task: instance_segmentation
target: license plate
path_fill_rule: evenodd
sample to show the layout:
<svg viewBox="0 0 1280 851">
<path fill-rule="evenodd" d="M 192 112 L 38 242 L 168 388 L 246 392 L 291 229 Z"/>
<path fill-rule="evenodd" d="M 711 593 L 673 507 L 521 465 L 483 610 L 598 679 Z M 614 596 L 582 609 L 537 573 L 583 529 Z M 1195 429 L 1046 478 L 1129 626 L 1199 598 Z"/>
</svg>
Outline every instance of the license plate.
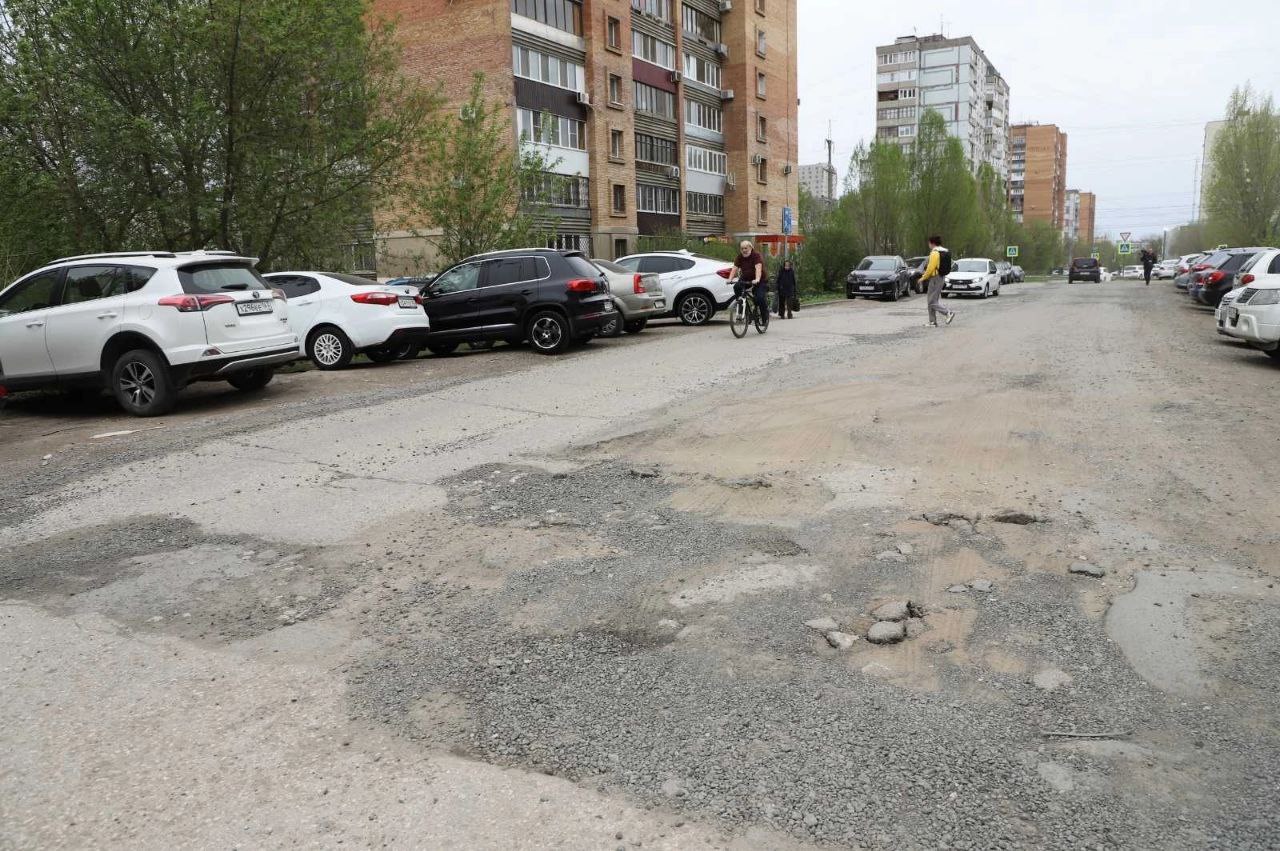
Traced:
<svg viewBox="0 0 1280 851">
<path fill-rule="evenodd" d="M 1227 314 L 1228 319 L 1234 324 L 1238 321 L 1239 314 L 1237 309 L 1233 307 L 1228 309 Z"/>
<path fill-rule="evenodd" d="M 400 308 L 416 309 L 418 305 L 414 298 L 409 296 L 400 296 L 398 299 L 398 304 Z"/>
<path fill-rule="evenodd" d="M 859 290 L 866 292 L 871 292 L 876 290 L 876 287 L 872 286 L 861 286 Z"/>
<path fill-rule="evenodd" d="M 264 301 L 256 300 L 254 301 L 245 301 L 237 302 L 237 313 L 242 316 L 249 315 L 267 314 L 273 312 L 273 306 L 272 301 L 268 300 Z"/>
</svg>

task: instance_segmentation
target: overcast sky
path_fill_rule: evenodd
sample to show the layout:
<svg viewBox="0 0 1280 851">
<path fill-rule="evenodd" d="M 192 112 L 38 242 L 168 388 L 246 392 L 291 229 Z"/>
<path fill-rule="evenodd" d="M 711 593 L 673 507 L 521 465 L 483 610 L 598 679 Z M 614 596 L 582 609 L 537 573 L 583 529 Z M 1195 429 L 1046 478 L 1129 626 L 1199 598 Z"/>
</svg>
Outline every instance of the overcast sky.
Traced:
<svg viewBox="0 0 1280 851">
<path fill-rule="evenodd" d="M 1190 219 L 1197 158 L 1202 154 L 1204 122 L 1221 118 L 1232 87 L 1249 81 L 1266 92 L 1280 92 L 1280 33 L 1276 0 L 1221 0 L 1202 2 L 1131 0 L 1033 0 L 1022 4 L 977 0 L 944 3 L 913 0 L 799 0 L 800 162 L 824 161 L 828 122 L 832 123 L 836 164 L 843 180 L 853 147 L 874 135 L 875 47 L 902 35 L 944 33 L 949 37 L 972 36 L 1010 85 L 1013 122 L 1057 123 L 1068 135 L 1068 186 L 1098 194 L 1098 232 L 1132 231 L 1137 238 Z"/>
</svg>

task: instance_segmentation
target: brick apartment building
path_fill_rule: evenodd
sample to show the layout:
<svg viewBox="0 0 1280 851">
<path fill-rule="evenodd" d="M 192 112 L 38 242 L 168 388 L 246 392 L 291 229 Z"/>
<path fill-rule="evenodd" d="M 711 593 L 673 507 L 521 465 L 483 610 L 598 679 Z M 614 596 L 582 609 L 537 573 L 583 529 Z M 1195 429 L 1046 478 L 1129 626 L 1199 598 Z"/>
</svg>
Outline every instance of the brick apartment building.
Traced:
<svg viewBox="0 0 1280 851">
<path fill-rule="evenodd" d="M 1011 127 L 1010 184 L 1010 202 L 1014 212 L 1020 222 L 1040 221 L 1049 223 L 1059 230 L 1064 230 L 1064 218 L 1066 210 L 1067 152 L 1067 136 L 1056 125 L 1022 124 Z"/>
<path fill-rule="evenodd" d="M 398 21 L 406 73 L 427 84 L 441 83 L 453 109 L 465 98 L 475 71 L 486 74 L 486 95 L 510 108 L 513 151 L 518 139 L 533 137 L 549 142 L 546 152 L 568 184 L 545 212 L 557 225 L 556 245 L 589 251 L 593 256 L 616 257 L 638 250 L 640 236 L 682 231 L 695 236 L 755 237 L 782 234 L 784 208 L 795 209 L 798 195 L 797 152 L 796 0 L 374 0 L 375 14 Z M 382 269 L 396 271 L 414 255 L 431 259 L 430 244 L 409 232 L 384 229 L 379 235 Z M 553 127 L 542 128 L 542 116 L 549 113 Z M 429 222 L 417 227 L 429 235 Z"/>
</svg>

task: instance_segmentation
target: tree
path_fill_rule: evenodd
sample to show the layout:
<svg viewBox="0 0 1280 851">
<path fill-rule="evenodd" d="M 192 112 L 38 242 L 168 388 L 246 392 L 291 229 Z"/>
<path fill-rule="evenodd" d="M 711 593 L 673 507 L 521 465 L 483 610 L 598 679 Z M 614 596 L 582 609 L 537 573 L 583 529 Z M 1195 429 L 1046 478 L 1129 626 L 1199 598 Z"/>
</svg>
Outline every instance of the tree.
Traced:
<svg viewBox="0 0 1280 851">
<path fill-rule="evenodd" d="M 987 256 L 1002 257 L 1008 245 L 1016 245 L 1020 234 L 1019 225 L 1009 204 L 1005 182 L 989 164 L 984 163 L 979 167 L 976 178 L 976 188 L 980 218 L 975 235 L 979 243 L 976 252 Z"/>
<path fill-rule="evenodd" d="M 875 254 L 909 254 L 913 249 L 906 242 L 908 213 L 911 207 L 911 175 L 906 157 L 899 145 L 888 143 L 875 143 L 869 146 L 860 145 L 851 157 L 845 197 L 840 200 L 862 251 Z"/>
<path fill-rule="evenodd" d="M 262 257 L 264 265 L 330 265 L 354 232 L 370 226 L 372 208 L 397 192 L 406 152 L 417 146 L 438 101 L 402 78 L 392 27 L 366 23 L 367 6 L 360 0 L 7 0 L 0 21 L 0 145 L 19 166 L 37 176 L 60 225 L 50 241 L 85 251 L 155 248 L 171 249 L 220 248 Z M 39 211 L 9 208 L 6 229 L 23 229 Z"/>
<path fill-rule="evenodd" d="M 1270 245 L 1280 240 L 1280 116 L 1277 112 L 1272 97 L 1257 94 L 1247 85 L 1234 91 L 1227 106 L 1226 124 L 1219 133 L 1212 149 L 1210 178 L 1205 188 L 1206 210 L 1214 232 L 1226 242 L 1236 245 Z"/>
<path fill-rule="evenodd" d="M 950 248 L 962 254 L 983 249 L 981 232 L 977 225 L 977 194 L 972 172 L 959 140 L 948 135 L 945 121 L 938 112 L 927 109 L 920 121 L 917 137 L 909 158 L 912 180 L 911 202 L 908 223 L 908 244 L 923 246 L 930 235 L 941 235 Z"/>
<path fill-rule="evenodd" d="M 535 116 L 534 139 L 522 136 L 517 147 L 508 107 L 500 102 L 488 102 L 484 95 L 484 76 L 475 74 L 468 99 L 455 118 L 450 116 L 428 146 L 418 152 L 407 202 L 411 211 L 426 219 L 440 233 L 432 238 L 442 261 L 451 263 L 482 252 L 545 242 L 554 232 L 554 224 L 549 229 L 537 214 L 538 207 L 548 205 L 563 188 L 567 180 L 549 172 L 558 164 L 547 159 L 548 143 L 560 131 L 553 118 L 545 114 Z"/>
<path fill-rule="evenodd" d="M 854 218 L 852 214 L 853 196 L 846 195 L 833 204 L 815 198 L 802 187 L 799 200 L 799 223 L 806 240 L 796 267 L 798 279 L 801 289 L 808 291 L 837 289 L 864 253 L 855 235 Z"/>
</svg>

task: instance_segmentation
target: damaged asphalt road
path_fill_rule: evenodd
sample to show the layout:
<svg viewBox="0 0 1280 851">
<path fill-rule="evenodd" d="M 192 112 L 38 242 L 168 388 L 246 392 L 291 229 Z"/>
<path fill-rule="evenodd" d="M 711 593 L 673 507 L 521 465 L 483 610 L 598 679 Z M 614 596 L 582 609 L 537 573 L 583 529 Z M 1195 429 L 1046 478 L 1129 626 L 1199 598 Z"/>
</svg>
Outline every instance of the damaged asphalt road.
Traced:
<svg viewBox="0 0 1280 851">
<path fill-rule="evenodd" d="M 603 340 L 570 358 L 480 370 L 478 356 L 410 363 L 440 380 L 366 389 L 359 407 L 324 400 L 298 407 L 293 383 L 236 422 L 183 420 L 181 446 L 162 429 L 113 446 L 75 440 L 55 448 L 55 463 L 7 487 L 0 541 L 0 720 L 0 836 L 16 847 L 234 845 L 499 847 L 1270 848 L 1280 843 L 1280 719 L 1272 688 L 1280 676 L 1279 499 L 1272 456 L 1225 472 L 1203 445 L 1274 446 L 1267 424 L 1239 400 L 1273 393 L 1278 370 L 1203 333 L 1201 318 L 1139 286 L 1082 291 L 1026 284 L 997 302 L 965 303 L 954 327 L 925 333 L 921 303 L 831 305 L 741 342 L 723 329 L 656 328 L 620 345 Z M 1202 364 L 1212 359 L 1257 390 L 1225 398 Z M 904 625 L 893 644 L 867 640 L 877 621 Z"/>
</svg>

